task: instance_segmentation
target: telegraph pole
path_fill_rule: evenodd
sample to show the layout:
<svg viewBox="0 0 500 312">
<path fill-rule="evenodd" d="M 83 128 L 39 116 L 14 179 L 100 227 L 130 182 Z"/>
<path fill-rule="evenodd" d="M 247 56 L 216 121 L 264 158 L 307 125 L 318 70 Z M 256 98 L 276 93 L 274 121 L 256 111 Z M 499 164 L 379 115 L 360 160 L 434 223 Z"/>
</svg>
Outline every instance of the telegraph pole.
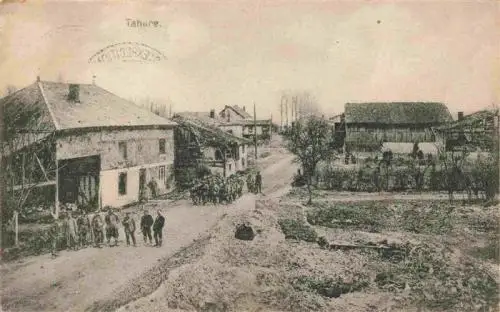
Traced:
<svg viewBox="0 0 500 312">
<path fill-rule="evenodd" d="M 286 127 L 288 127 L 288 121 L 289 123 L 288 118 L 288 97 L 285 103 L 285 107 L 286 121 Z"/>
<path fill-rule="evenodd" d="M 283 94 L 281 98 L 280 109 L 280 129 L 282 132 L 283 128 L 283 106 L 285 98 Z"/>
<path fill-rule="evenodd" d="M 495 127 L 494 126 L 495 132 L 495 142 L 496 152 L 495 150 L 496 158 L 496 162 L 498 174 L 497 179 L 498 186 L 497 195 L 497 199 L 500 199 L 500 109 L 498 106 L 496 110 L 496 115 L 494 119 Z"/>
<path fill-rule="evenodd" d="M 256 118 L 256 109 L 255 102 L 253 103 L 254 109 L 254 137 L 255 155 L 255 159 L 259 158 L 258 157 L 257 148 L 257 135 Z"/>
</svg>

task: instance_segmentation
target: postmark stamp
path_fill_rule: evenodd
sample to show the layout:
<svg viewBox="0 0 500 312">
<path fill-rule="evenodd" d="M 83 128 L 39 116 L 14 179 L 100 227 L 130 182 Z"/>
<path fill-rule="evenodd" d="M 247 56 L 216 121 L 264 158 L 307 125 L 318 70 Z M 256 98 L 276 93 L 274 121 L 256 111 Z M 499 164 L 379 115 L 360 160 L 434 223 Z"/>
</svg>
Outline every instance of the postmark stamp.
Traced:
<svg viewBox="0 0 500 312">
<path fill-rule="evenodd" d="M 89 58 L 89 63 L 103 63 L 119 61 L 124 62 L 158 62 L 166 59 L 165 55 L 160 51 L 146 44 L 137 42 L 122 42 L 105 47 L 97 52 Z"/>
</svg>

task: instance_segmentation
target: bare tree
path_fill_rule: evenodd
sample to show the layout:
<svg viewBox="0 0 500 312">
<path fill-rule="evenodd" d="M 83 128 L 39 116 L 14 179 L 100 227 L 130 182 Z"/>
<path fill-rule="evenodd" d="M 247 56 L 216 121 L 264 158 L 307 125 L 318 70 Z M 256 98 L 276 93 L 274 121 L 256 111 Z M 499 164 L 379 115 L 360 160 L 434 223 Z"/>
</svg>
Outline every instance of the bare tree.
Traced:
<svg viewBox="0 0 500 312">
<path fill-rule="evenodd" d="M 16 87 L 12 85 L 7 85 L 5 88 L 5 93 L 4 91 L 5 96 L 11 95 L 12 94 L 16 92 L 17 91 L 17 87 Z"/>
<path fill-rule="evenodd" d="M 287 131 L 285 136 L 287 149 L 292 152 L 296 156 L 302 167 L 306 182 L 309 195 L 308 204 L 312 204 L 312 192 L 311 188 L 313 176 L 316 172 L 317 164 L 321 161 L 331 158 L 335 150 L 335 145 L 334 138 L 331 127 L 325 119 L 312 116 L 305 119 L 297 121 L 289 131 Z"/>
<path fill-rule="evenodd" d="M 288 121 L 288 111 L 292 112 L 291 113 L 291 120 L 294 121 L 311 116 L 321 116 L 321 109 L 317 100 L 311 92 L 307 91 L 283 91 L 281 97 L 280 110 L 285 112 L 285 117 Z"/>
</svg>

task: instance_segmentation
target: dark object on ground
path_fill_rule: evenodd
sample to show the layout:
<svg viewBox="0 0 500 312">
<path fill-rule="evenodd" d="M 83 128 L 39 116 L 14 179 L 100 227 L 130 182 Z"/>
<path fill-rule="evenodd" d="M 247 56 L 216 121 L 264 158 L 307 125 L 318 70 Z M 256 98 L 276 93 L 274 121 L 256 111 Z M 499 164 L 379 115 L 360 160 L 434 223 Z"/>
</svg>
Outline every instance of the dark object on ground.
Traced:
<svg viewBox="0 0 500 312">
<path fill-rule="evenodd" d="M 327 248 L 329 245 L 329 244 L 325 237 L 323 236 L 322 236 L 318 238 L 317 242 L 319 246 L 323 249 Z"/>
<path fill-rule="evenodd" d="M 294 187 L 301 187 L 306 185 L 307 183 L 305 176 L 300 174 L 295 174 L 292 183 L 293 188 Z"/>
<path fill-rule="evenodd" d="M 254 239 L 255 235 L 255 234 L 251 226 L 248 226 L 244 224 L 241 224 L 237 226 L 235 233 L 235 238 L 242 240 L 246 240 L 249 241 Z"/>
</svg>

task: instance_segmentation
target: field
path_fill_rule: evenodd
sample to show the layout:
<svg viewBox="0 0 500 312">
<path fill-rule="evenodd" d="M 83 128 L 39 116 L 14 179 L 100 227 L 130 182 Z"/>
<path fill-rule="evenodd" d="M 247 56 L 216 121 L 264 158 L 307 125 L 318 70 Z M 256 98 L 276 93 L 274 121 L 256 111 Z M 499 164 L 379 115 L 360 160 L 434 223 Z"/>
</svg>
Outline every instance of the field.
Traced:
<svg viewBox="0 0 500 312">
<path fill-rule="evenodd" d="M 113 310 L 120 307 L 120 311 L 374 311 L 497 311 L 499 277 L 496 269 L 499 263 L 497 242 L 498 228 L 495 208 L 467 207 L 437 200 L 336 201 L 333 195 L 320 197 L 310 206 L 304 206 L 305 192 L 300 189 L 294 189 L 280 199 L 259 199 L 253 211 L 235 210 L 229 212 L 210 232 L 210 236 L 189 246 L 179 257 L 157 265 L 154 284 L 160 287 L 152 287 L 146 282 L 152 275 L 147 273 L 113 299 L 97 303 L 92 311 Z M 234 230 L 241 222 L 251 226 L 257 234 L 252 242 L 234 239 Z"/>
</svg>

